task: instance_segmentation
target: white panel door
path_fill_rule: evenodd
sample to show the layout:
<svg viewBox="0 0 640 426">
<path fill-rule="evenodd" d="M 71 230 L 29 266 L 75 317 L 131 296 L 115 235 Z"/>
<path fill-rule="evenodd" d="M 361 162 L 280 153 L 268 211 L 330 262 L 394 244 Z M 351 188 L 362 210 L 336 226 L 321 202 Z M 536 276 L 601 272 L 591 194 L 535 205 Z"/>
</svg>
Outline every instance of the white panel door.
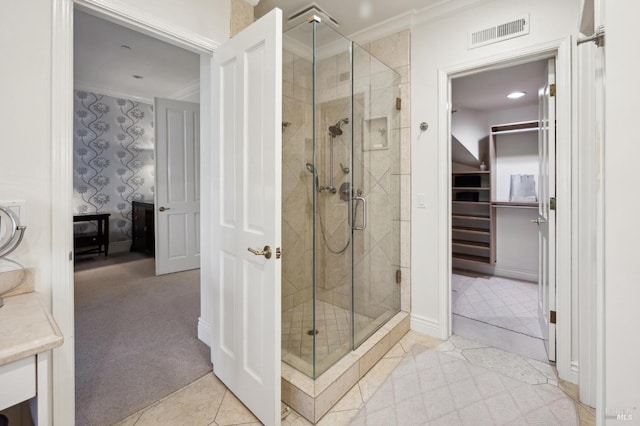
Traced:
<svg viewBox="0 0 640 426">
<path fill-rule="evenodd" d="M 556 361 L 556 326 L 555 322 L 556 302 L 556 211 L 551 208 L 551 199 L 555 200 L 556 194 L 555 174 L 556 170 L 556 131 L 555 94 L 551 92 L 555 89 L 555 59 L 549 59 L 547 67 L 548 80 L 544 88 L 540 89 L 539 96 L 539 117 L 540 121 L 539 144 L 539 179 L 538 190 L 539 212 L 537 221 L 539 232 L 539 319 L 549 360 Z"/>
<path fill-rule="evenodd" d="M 212 361 L 215 373 L 236 396 L 266 425 L 280 424 L 281 300 L 281 264 L 278 253 L 281 242 L 281 197 L 282 23 L 281 10 L 275 9 L 214 51 L 212 71 L 213 99 L 212 198 L 211 233 L 204 245 L 211 248 L 211 264 L 213 291 Z M 249 249 L 261 252 L 267 245 L 272 256 L 251 253 Z"/>
<path fill-rule="evenodd" d="M 156 274 L 158 275 L 199 268 L 200 260 L 199 222 L 200 218 L 200 180 L 199 135 L 200 121 L 198 104 L 173 100 L 156 98 L 155 100 L 156 178 L 155 211 L 155 234 Z"/>
</svg>

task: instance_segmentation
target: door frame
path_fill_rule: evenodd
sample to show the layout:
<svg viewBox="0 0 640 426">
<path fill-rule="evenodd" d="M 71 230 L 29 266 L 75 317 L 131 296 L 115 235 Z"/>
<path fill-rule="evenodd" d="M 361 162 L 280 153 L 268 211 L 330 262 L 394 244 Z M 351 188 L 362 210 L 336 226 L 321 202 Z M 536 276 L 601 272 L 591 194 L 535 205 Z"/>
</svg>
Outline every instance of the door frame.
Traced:
<svg viewBox="0 0 640 426">
<path fill-rule="evenodd" d="M 210 62 L 210 57 L 223 40 L 215 41 L 148 15 L 144 11 L 121 2 L 108 3 L 103 0 L 52 0 L 51 60 L 52 64 L 51 119 L 51 150 L 52 154 L 51 193 L 56 195 L 51 200 L 51 305 L 52 313 L 64 337 L 64 344 L 52 352 L 52 424 L 75 424 L 75 365 L 74 296 L 72 222 L 73 123 L 73 99 L 71 95 L 74 87 L 73 72 L 73 25 L 74 7 L 99 17 L 201 55 L 200 74 L 201 114 L 208 117 L 211 110 L 210 81 L 206 76 L 206 63 Z M 207 334 L 206 326 L 201 327 L 202 317 L 206 317 L 206 313 L 202 308 L 198 328 L 199 338 L 209 344 L 205 339 Z M 210 136 L 209 123 L 201 119 L 201 138 Z M 202 286 L 201 300 L 208 300 L 209 291 Z"/>
<path fill-rule="evenodd" d="M 572 207 L 577 191 L 572 191 L 575 181 L 572 160 L 577 149 L 577 141 L 573 134 L 574 113 L 572 109 L 572 75 L 571 36 L 560 39 L 440 69 L 438 75 L 439 134 L 438 165 L 439 186 L 438 203 L 438 251 L 443 254 L 439 279 L 439 335 L 445 338 L 450 337 L 452 332 L 451 281 L 451 189 L 451 79 L 463 76 L 552 57 L 557 57 L 556 81 L 559 88 L 556 98 L 556 114 L 558 118 L 557 139 L 565 142 L 556 144 L 556 195 L 562 206 L 557 212 L 556 229 L 556 272 L 557 282 L 565 283 L 557 287 L 557 367 L 560 378 L 574 383 L 578 383 L 578 367 L 572 355 L 572 329 L 578 325 L 573 321 L 572 300 L 576 290 L 575 274 L 577 259 L 572 255 L 575 245 L 572 229 L 577 223 L 577 213 Z"/>
</svg>

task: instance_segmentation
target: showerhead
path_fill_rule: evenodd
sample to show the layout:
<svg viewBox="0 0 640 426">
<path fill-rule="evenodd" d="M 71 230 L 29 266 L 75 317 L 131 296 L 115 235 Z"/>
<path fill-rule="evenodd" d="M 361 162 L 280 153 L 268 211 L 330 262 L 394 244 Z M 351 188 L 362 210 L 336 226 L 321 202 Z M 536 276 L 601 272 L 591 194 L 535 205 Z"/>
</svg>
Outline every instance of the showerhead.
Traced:
<svg viewBox="0 0 640 426">
<path fill-rule="evenodd" d="M 341 129 L 341 125 L 344 124 L 349 124 L 349 119 L 348 117 L 340 120 L 334 125 L 333 126 L 329 126 L 329 132 L 332 138 L 334 138 L 343 134 L 343 132 Z"/>
<path fill-rule="evenodd" d="M 313 164 L 308 162 L 305 166 L 307 171 L 308 171 L 314 176 L 314 180 L 315 190 L 319 192 L 320 192 L 319 181 L 318 174 L 317 176 L 316 170 Z"/>
</svg>

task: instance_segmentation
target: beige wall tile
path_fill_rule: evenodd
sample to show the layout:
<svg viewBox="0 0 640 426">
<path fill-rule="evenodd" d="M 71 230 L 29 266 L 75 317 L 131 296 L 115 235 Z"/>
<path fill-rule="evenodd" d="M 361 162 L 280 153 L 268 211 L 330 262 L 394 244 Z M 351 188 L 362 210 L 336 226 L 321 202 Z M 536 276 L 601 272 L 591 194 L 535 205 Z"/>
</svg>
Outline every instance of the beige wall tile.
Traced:
<svg viewBox="0 0 640 426">
<path fill-rule="evenodd" d="M 254 22 L 254 7 L 250 5 L 244 0 L 231 0 L 230 27 L 231 38 Z"/>
<path fill-rule="evenodd" d="M 353 363 L 351 367 L 343 374 L 334 381 L 330 387 L 316 397 L 315 420 L 317 421 L 321 419 L 359 380 L 358 367 L 358 363 Z"/>
<path fill-rule="evenodd" d="M 314 400 L 312 396 L 302 391 L 295 386 L 291 386 L 290 393 L 290 397 L 289 401 L 283 401 L 298 413 L 305 417 L 308 420 L 314 422 L 314 417 L 315 411 Z"/>
<path fill-rule="evenodd" d="M 401 310 L 405 312 L 411 312 L 411 269 L 406 267 L 402 267 L 401 270 L 402 274 L 401 289 Z"/>
<path fill-rule="evenodd" d="M 383 38 L 370 43 L 370 52 L 376 57 L 392 68 L 397 68 L 411 64 L 410 63 L 410 34 L 409 30 L 405 30 L 398 33 Z"/>
</svg>

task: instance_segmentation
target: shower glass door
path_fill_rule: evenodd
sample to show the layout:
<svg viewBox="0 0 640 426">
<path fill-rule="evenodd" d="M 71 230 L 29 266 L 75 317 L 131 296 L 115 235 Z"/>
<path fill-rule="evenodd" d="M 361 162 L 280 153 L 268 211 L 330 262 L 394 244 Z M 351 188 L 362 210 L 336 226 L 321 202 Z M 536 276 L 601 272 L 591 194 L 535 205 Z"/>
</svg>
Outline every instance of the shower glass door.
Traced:
<svg viewBox="0 0 640 426">
<path fill-rule="evenodd" d="M 400 310 L 400 303 L 400 185 L 399 162 L 400 120 L 400 76 L 361 47 L 353 43 L 353 114 L 354 120 L 353 133 L 353 182 L 354 192 L 353 223 L 353 329 L 354 348 L 358 346 Z"/>
<path fill-rule="evenodd" d="M 313 81 L 314 129 L 313 135 L 314 159 L 319 185 L 316 191 L 315 220 L 315 311 L 315 376 L 319 375 L 341 358 L 352 350 L 352 234 L 350 214 L 352 204 L 351 189 L 352 182 L 351 159 L 353 122 L 352 111 L 351 42 L 326 24 L 314 22 L 314 77 Z"/>
<path fill-rule="evenodd" d="M 282 269 L 282 360 L 314 379 L 356 347 L 399 310 L 400 301 L 395 272 L 399 267 L 399 175 L 399 115 L 397 108 L 399 76 L 367 52 L 325 24 L 312 20 L 285 32 L 283 38 L 283 185 L 282 230 L 283 246 Z"/>
</svg>

